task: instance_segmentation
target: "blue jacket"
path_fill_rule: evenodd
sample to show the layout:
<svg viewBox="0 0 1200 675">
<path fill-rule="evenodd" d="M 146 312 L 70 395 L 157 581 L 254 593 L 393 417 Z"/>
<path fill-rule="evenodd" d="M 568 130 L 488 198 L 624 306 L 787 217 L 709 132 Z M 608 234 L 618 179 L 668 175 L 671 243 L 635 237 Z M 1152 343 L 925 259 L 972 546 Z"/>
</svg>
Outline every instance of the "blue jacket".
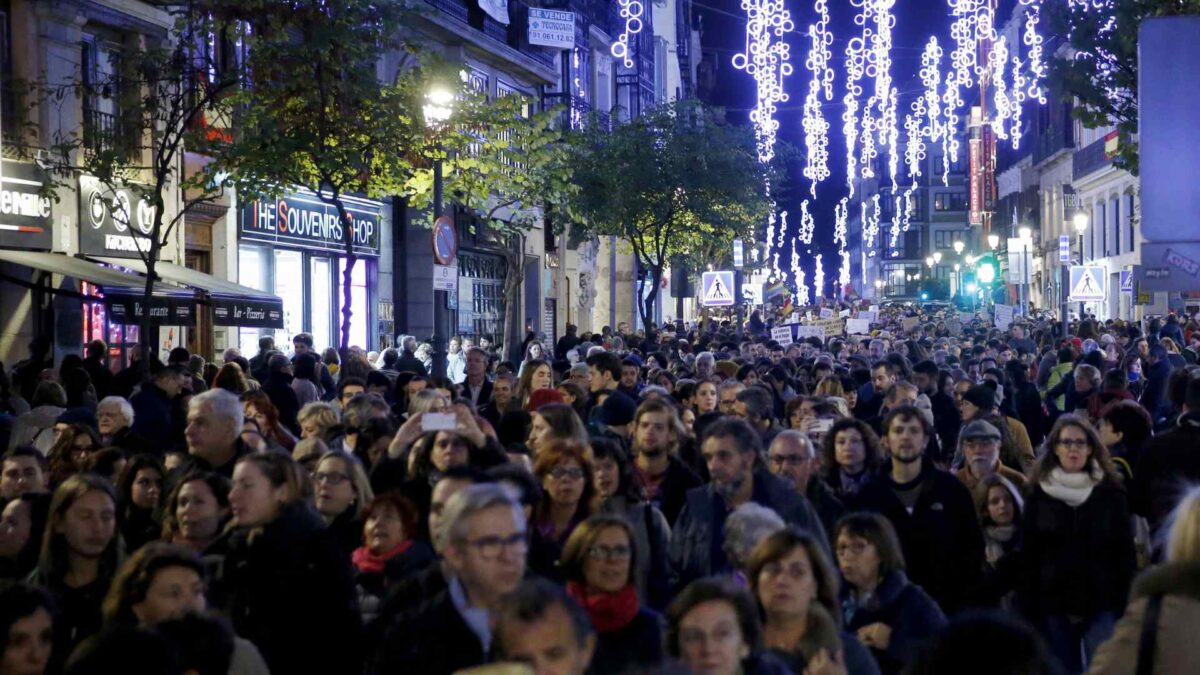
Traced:
<svg viewBox="0 0 1200 675">
<path fill-rule="evenodd" d="M 1172 370 L 1169 360 L 1159 360 L 1148 368 L 1146 374 L 1146 384 L 1141 398 L 1140 403 L 1151 415 L 1152 420 L 1157 421 L 1171 413 L 1170 403 L 1166 396 L 1168 383 Z"/>
<path fill-rule="evenodd" d="M 670 550 L 672 588 L 677 591 L 695 579 L 733 571 L 724 551 L 724 523 L 731 510 L 711 484 L 687 491 L 685 502 L 672 531 Z M 766 472 L 754 471 L 752 501 L 777 512 L 784 521 L 808 531 L 820 542 L 828 553 L 828 539 L 817 513 L 807 499 L 795 491 L 790 484 Z"/>
<path fill-rule="evenodd" d="M 915 658 L 923 644 L 947 623 L 945 616 L 937 604 L 921 587 L 911 583 L 902 570 L 888 574 L 862 606 L 856 605 L 852 599 L 853 588 L 844 582 L 840 596 L 842 604 L 844 629 L 854 635 L 860 628 L 876 623 L 883 623 L 892 630 L 887 650 L 871 649 L 883 675 L 898 673 Z"/>
<path fill-rule="evenodd" d="M 167 448 L 173 446 L 172 400 L 168 397 L 166 392 L 152 382 L 146 382 L 137 393 L 131 397 L 130 402 L 134 412 L 134 421 L 131 427 L 133 432 L 145 438 L 155 448 Z"/>
</svg>

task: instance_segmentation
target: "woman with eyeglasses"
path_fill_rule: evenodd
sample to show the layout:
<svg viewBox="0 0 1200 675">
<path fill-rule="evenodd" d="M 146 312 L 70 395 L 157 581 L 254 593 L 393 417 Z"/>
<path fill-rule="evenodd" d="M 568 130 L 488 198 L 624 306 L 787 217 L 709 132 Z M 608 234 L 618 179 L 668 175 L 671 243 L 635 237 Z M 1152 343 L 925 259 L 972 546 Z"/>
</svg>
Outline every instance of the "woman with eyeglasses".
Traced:
<svg viewBox="0 0 1200 675">
<path fill-rule="evenodd" d="M 571 441 L 555 441 L 540 453 L 534 464 L 534 474 L 541 483 L 543 490 L 541 502 L 536 506 L 530 525 L 534 531 L 533 536 L 543 542 L 561 548 L 577 525 L 599 510 L 599 500 L 595 487 L 593 458 L 590 448 Z M 558 569 L 536 570 L 556 580 L 562 575 Z"/>
<path fill-rule="evenodd" d="M 878 675 L 880 669 L 866 648 L 853 636 L 841 631 L 838 598 L 839 579 L 821 544 L 809 534 L 793 526 L 767 536 L 752 552 L 747 565 L 747 576 L 764 616 L 764 645 L 796 672 L 811 675 Z"/>
<path fill-rule="evenodd" d="M 836 556 L 844 583 L 840 596 L 843 629 L 857 637 L 872 653 L 882 674 L 899 674 L 917 655 L 922 644 L 946 624 L 946 618 L 936 602 L 920 587 L 910 582 L 904 572 L 905 562 L 897 535 L 890 521 L 877 513 L 859 512 L 842 517 L 835 530 Z"/>
<path fill-rule="evenodd" d="M 597 644 L 589 671 L 594 675 L 615 675 L 632 671 L 655 671 L 661 666 L 663 658 L 662 642 L 663 632 L 662 617 L 640 601 L 632 573 L 636 566 L 636 558 L 633 533 L 628 522 L 622 516 L 603 514 L 590 517 L 575 528 L 563 549 L 560 565 L 566 584 L 567 593 L 586 611 L 597 634 Z"/>
<path fill-rule="evenodd" d="M 167 474 L 161 463 L 154 456 L 142 454 L 132 458 L 123 469 L 118 485 L 118 501 L 121 535 L 124 540 L 126 553 L 132 553 L 147 543 L 159 538 L 162 528 L 163 483 Z"/>
<path fill-rule="evenodd" d="M 762 627 L 755 601 L 749 591 L 727 577 L 709 577 L 692 582 L 679 593 L 667 610 L 668 627 L 666 643 L 668 652 L 694 675 L 783 675 L 793 673 L 778 657 L 763 648 Z"/>
<path fill-rule="evenodd" d="M 64 426 L 47 453 L 51 486 L 58 485 L 70 476 L 82 471 L 90 455 L 101 448 L 99 434 L 86 424 L 72 423 Z"/>
<path fill-rule="evenodd" d="M 234 524 L 218 544 L 226 551 L 220 574 L 213 580 L 214 604 L 219 604 L 232 621 L 237 634 L 256 643 L 272 673 L 322 672 L 337 673 L 357 672 L 361 656 L 351 649 L 330 649 L 330 645 L 355 645 L 361 626 L 348 556 L 341 553 L 316 510 L 305 498 L 307 475 L 298 469 L 290 457 L 274 453 L 246 455 L 236 465 L 229 497 Z"/>
<path fill-rule="evenodd" d="M 368 478 L 359 461 L 351 455 L 336 451 L 327 452 L 320 458 L 311 474 L 315 489 L 315 505 L 340 551 L 348 557 L 361 545 L 363 528 L 362 517 L 366 506 L 374 497 Z"/>
<path fill-rule="evenodd" d="M 1019 601 L 1027 616 L 1041 627 L 1053 651 L 1069 672 L 1082 673 L 1098 646 L 1112 634 L 1117 619 L 1125 607 L 1137 563 L 1131 520 L 1125 493 L 1104 442 L 1090 424 L 1080 417 L 1065 414 L 1056 421 L 1046 439 L 1046 448 L 1033 473 L 1023 517 L 1022 587 L 1017 588 Z"/>
</svg>

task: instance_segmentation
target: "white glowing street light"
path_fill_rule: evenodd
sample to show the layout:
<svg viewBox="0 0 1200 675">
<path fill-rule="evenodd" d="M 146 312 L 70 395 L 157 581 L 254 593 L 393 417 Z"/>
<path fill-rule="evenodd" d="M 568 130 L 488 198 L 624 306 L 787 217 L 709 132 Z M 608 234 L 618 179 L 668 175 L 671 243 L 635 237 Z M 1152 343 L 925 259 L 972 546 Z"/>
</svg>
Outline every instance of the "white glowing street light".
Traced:
<svg viewBox="0 0 1200 675">
<path fill-rule="evenodd" d="M 1028 226 L 1023 226 L 1018 229 L 1019 238 L 1025 241 L 1032 241 L 1032 229 Z"/>
<path fill-rule="evenodd" d="M 926 265 L 931 269 L 933 268 L 935 264 L 935 260 L 933 256 L 930 256 L 925 259 Z"/>
<path fill-rule="evenodd" d="M 1078 235 L 1082 235 L 1087 230 L 1088 224 L 1088 216 L 1084 213 L 1080 212 L 1075 214 L 1073 217 L 1073 222 L 1074 228 Z"/>
<path fill-rule="evenodd" d="M 997 249 L 999 245 L 1000 238 L 998 234 L 989 234 L 987 237 L 987 241 L 990 248 L 993 250 Z"/>
<path fill-rule="evenodd" d="M 965 244 L 962 240 L 957 240 L 953 242 L 953 247 L 957 255 L 961 255 L 965 248 Z"/>
<path fill-rule="evenodd" d="M 940 251 L 933 253 L 932 257 L 935 263 L 940 263 L 943 257 L 943 255 Z"/>
</svg>

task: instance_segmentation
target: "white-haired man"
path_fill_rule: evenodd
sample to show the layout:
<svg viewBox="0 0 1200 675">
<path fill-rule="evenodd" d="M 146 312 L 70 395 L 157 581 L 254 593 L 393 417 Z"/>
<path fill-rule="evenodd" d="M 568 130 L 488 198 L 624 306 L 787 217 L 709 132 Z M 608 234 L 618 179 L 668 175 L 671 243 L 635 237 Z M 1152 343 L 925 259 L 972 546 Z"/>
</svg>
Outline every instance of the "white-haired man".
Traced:
<svg viewBox="0 0 1200 675">
<path fill-rule="evenodd" d="M 213 471 L 232 479 L 233 470 L 238 459 L 249 451 L 240 437 L 244 420 L 243 406 L 236 395 L 222 389 L 213 389 L 190 398 L 185 433 L 189 457 L 172 472 L 172 476 L 178 478 L 193 470 Z M 173 485 L 175 481 L 168 481 Z"/>
<path fill-rule="evenodd" d="M 96 412 L 98 429 L 104 446 L 120 447 L 129 456 L 146 453 L 162 456 L 162 449 L 157 449 L 144 437 L 132 430 L 134 415 L 133 407 L 127 399 L 117 396 L 107 396 L 98 403 Z"/>
</svg>

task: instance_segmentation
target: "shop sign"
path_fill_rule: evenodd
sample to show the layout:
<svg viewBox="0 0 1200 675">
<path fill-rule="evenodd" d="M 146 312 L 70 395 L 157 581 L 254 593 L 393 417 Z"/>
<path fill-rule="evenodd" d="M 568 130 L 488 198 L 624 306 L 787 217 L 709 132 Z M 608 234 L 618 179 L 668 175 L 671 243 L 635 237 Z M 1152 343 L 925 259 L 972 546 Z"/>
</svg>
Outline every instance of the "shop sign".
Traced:
<svg viewBox="0 0 1200 675">
<path fill-rule="evenodd" d="M 195 299 L 154 296 L 148 308 L 151 324 L 158 325 L 191 326 L 195 324 Z M 141 296 L 114 295 L 110 292 L 104 300 L 108 310 L 110 323 L 114 325 L 139 325 L 147 308 Z"/>
<path fill-rule="evenodd" d="M 337 252 L 345 252 L 344 236 L 346 229 L 339 218 L 335 207 L 325 203 L 313 193 L 306 190 L 298 190 L 273 200 L 261 200 L 250 202 L 239 212 L 239 232 L 242 240 L 276 245 Z M 354 197 L 341 197 L 353 222 L 352 230 L 354 252 L 359 255 L 378 256 L 380 252 L 380 238 L 382 223 L 382 202 Z"/>
<path fill-rule="evenodd" d="M 123 258 L 143 258 L 144 252 L 150 249 L 152 240 L 155 212 L 150 200 L 143 198 L 142 188 L 133 186 L 123 187 L 113 190 L 94 176 L 80 176 L 80 249 L 83 254 Z"/>
<path fill-rule="evenodd" d="M 44 185 L 44 174 L 35 164 L 4 161 L 0 163 L 0 233 L 0 248 L 50 250 L 52 245 L 52 198 L 39 194 Z"/>
<path fill-rule="evenodd" d="M 282 304 L 278 302 L 267 302 L 249 299 L 221 298 L 213 298 L 213 320 L 215 325 L 247 327 L 271 328 L 280 329 L 284 328 L 284 320 Z"/>
</svg>

